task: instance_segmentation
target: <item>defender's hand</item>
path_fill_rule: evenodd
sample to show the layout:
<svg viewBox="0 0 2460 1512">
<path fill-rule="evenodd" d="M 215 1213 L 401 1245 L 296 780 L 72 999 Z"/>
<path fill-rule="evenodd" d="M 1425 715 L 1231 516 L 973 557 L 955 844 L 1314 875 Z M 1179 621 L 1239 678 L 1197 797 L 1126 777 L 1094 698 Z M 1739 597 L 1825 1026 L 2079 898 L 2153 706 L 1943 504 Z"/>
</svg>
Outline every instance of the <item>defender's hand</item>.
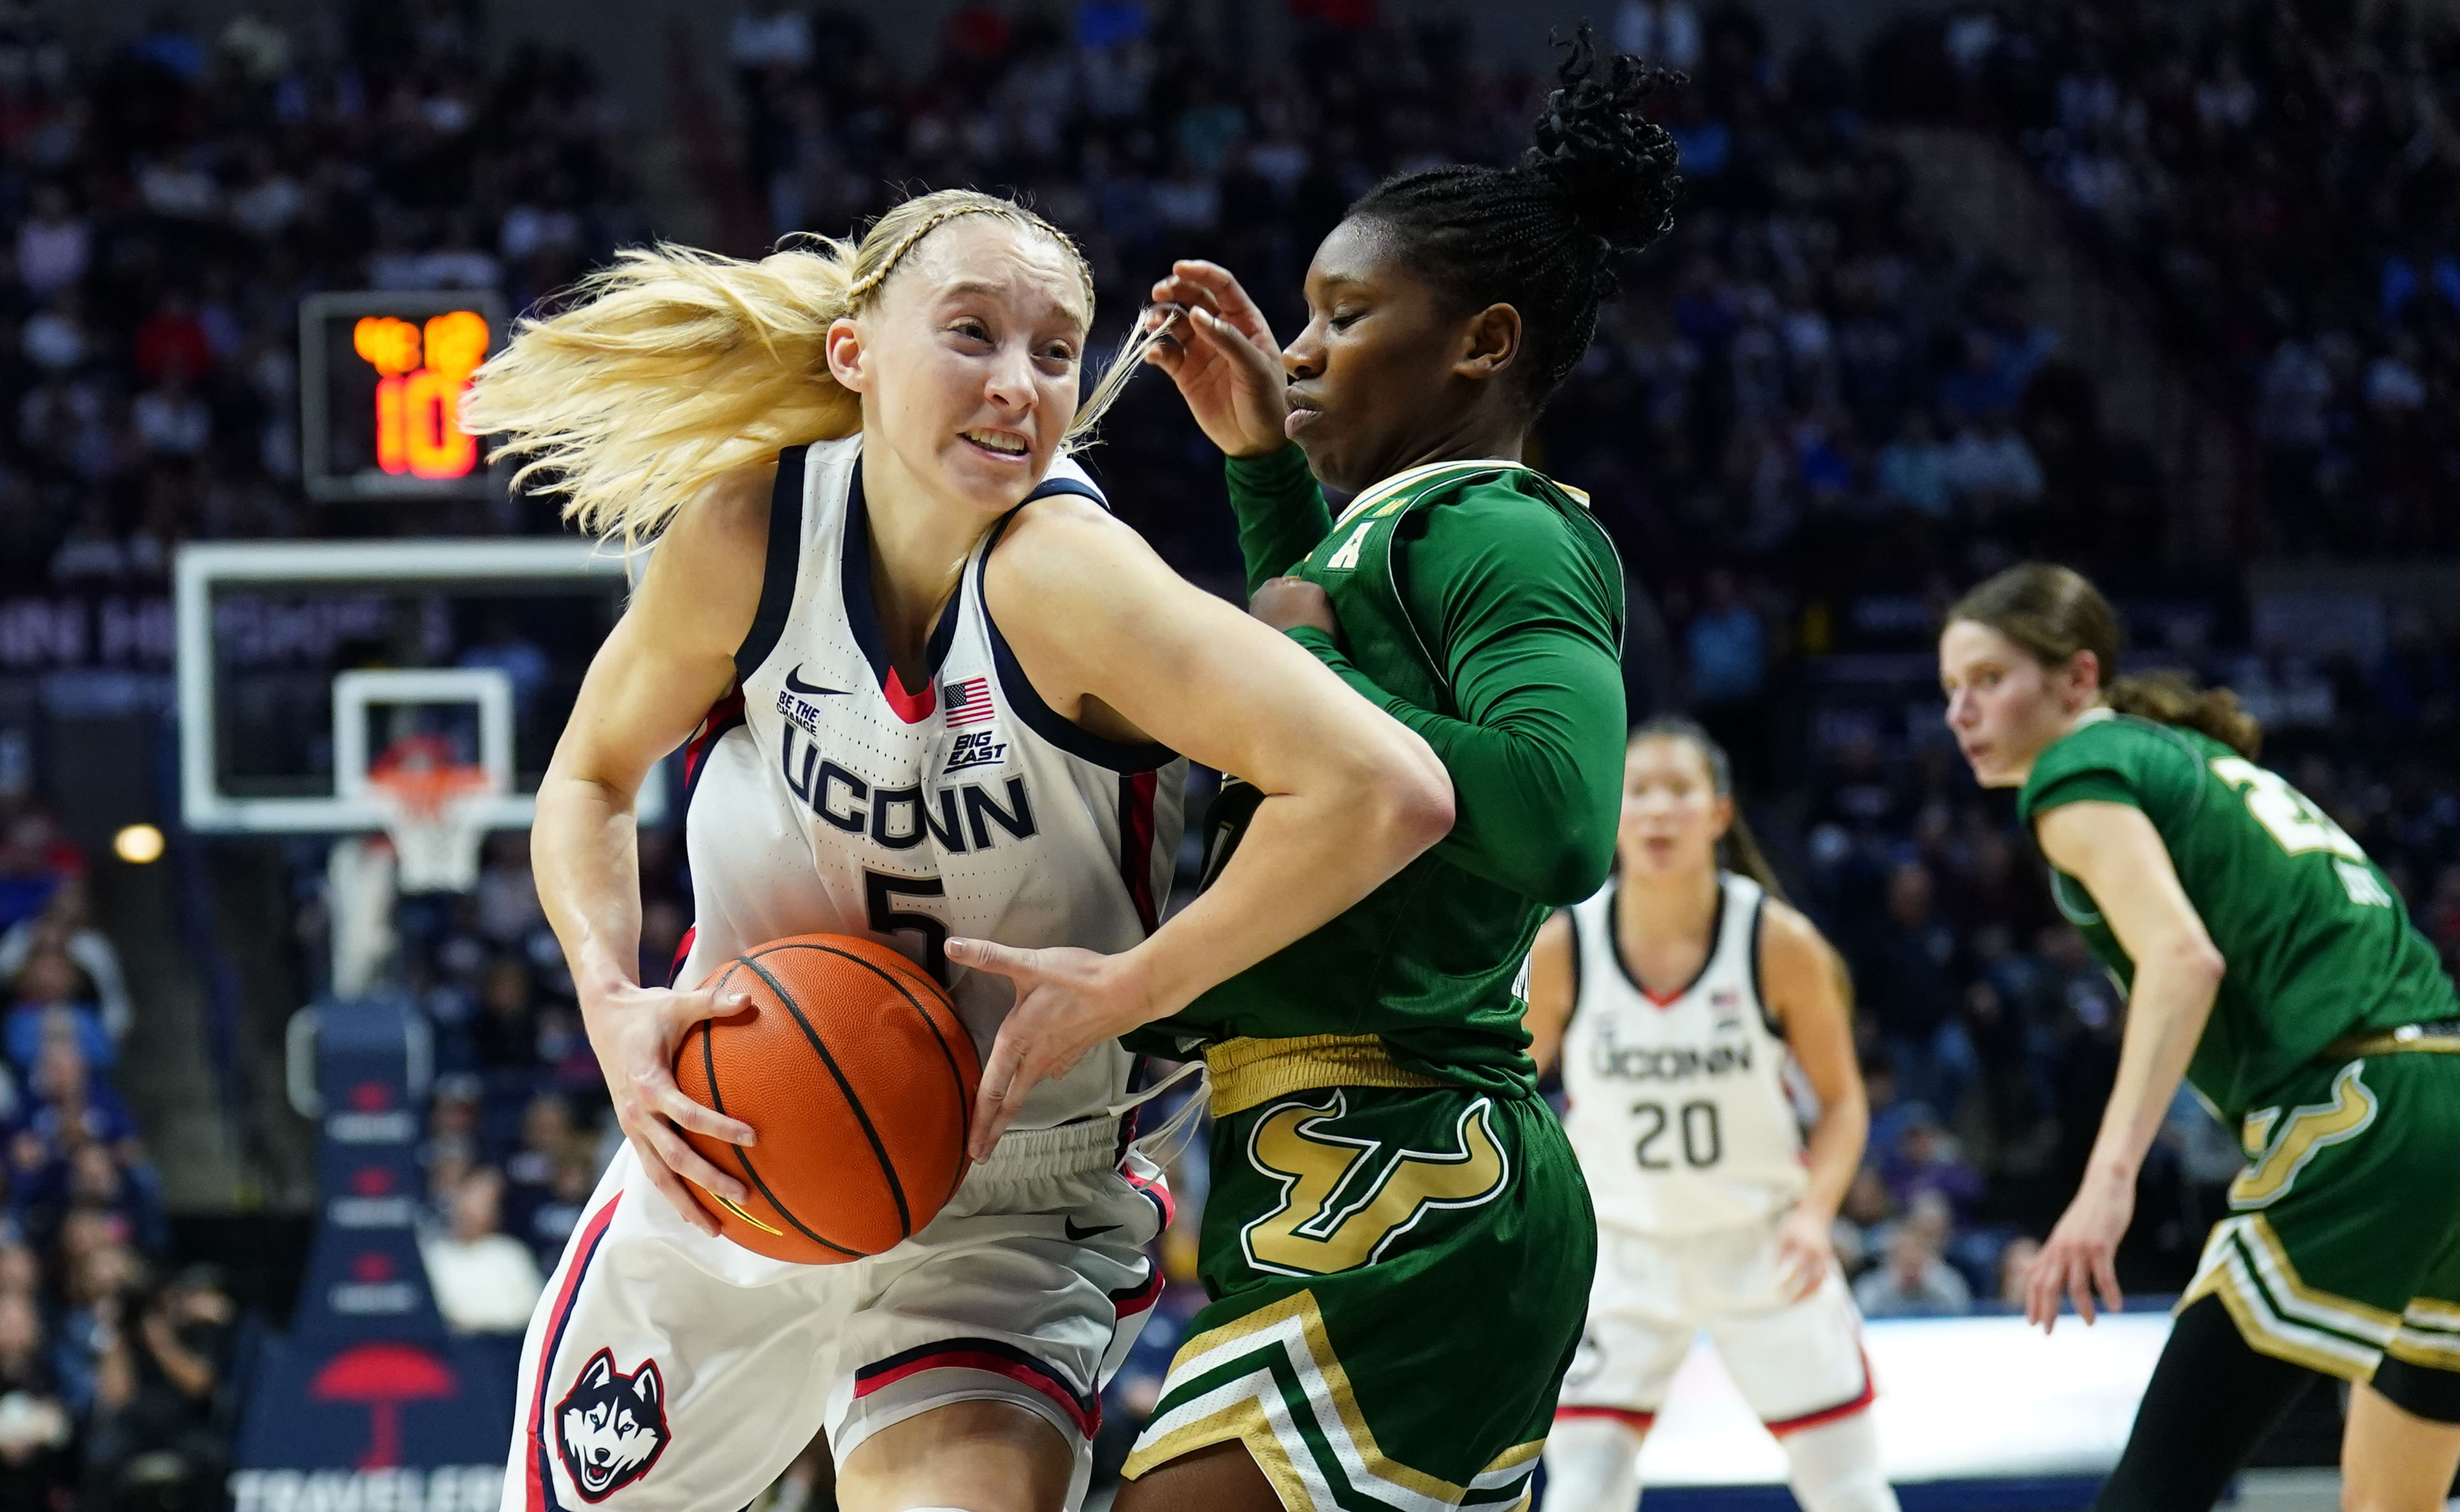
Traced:
<svg viewBox="0 0 2460 1512">
<path fill-rule="evenodd" d="M 2090 1175 L 2056 1226 L 2030 1268 L 2025 1286 L 2027 1321 L 2052 1332 L 2063 1295 L 2072 1302 L 2087 1326 L 2096 1321 L 2095 1296 L 2108 1311 L 2119 1312 L 2123 1301 L 2114 1271 L 2114 1252 L 2132 1217 L 2133 1186 L 2110 1176 Z"/>
<path fill-rule="evenodd" d="M 1790 1302 L 1799 1302 L 1809 1297 L 1836 1267 L 1831 1226 L 1797 1205 L 1781 1217 L 1776 1227 L 1775 1236 L 1780 1283 Z"/>
<path fill-rule="evenodd" d="M 1016 1001 L 1002 1024 L 984 1066 L 967 1148 L 976 1163 L 986 1160 L 1035 1084 L 1070 1072 L 1091 1049 L 1160 1017 L 1137 961 L 1072 947 L 1018 949 L 982 940 L 951 938 L 944 947 L 950 961 L 1009 977 L 1016 989 Z"/>
<path fill-rule="evenodd" d="M 1146 360 L 1171 375 L 1200 428 L 1220 451 L 1232 457 L 1261 456 L 1289 445 L 1284 430 L 1287 409 L 1282 353 L 1262 313 L 1229 271 L 1208 261 L 1175 262 L 1172 274 L 1155 284 L 1147 323 L 1171 322 L 1170 334 L 1147 351 Z"/>
<path fill-rule="evenodd" d="M 1325 589 L 1317 583 L 1286 575 L 1267 581 L 1255 595 L 1250 607 L 1251 616 L 1284 633 L 1301 625 L 1312 626 L 1337 638 L 1340 632 L 1339 620 Z"/>
<path fill-rule="evenodd" d="M 589 1040 L 604 1074 L 618 1124 L 640 1154 L 643 1167 L 658 1189 L 693 1227 L 715 1237 L 720 1225 L 683 1186 L 686 1180 L 736 1204 L 750 1200 L 748 1187 L 709 1162 L 681 1136 L 677 1127 L 747 1147 L 757 1141 L 751 1126 L 689 1099 L 674 1082 L 671 1067 L 684 1036 L 696 1022 L 738 1013 L 751 1004 L 747 994 L 706 991 L 679 992 L 626 985 L 583 997 L 583 1013 Z"/>
</svg>

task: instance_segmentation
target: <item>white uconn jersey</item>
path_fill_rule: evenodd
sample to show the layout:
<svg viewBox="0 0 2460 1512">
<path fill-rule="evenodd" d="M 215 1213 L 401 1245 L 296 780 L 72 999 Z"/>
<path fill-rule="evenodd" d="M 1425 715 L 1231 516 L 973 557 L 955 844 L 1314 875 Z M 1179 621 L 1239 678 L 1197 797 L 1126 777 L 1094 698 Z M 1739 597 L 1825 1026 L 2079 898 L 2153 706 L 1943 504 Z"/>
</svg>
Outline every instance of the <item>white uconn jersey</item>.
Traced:
<svg viewBox="0 0 2460 1512">
<path fill-rule="evenodd" d="M 1601 1225 L 1643 1234 L 1694 1233 L 1771 1220 L 1798 1198 L 1806 1184 L 1799 1129 L 1785 1085 L 1786 1042 L 1769 1022 L 1758 985 L 1758 947 L 1765 891 L 1747 876 L 1720 873 L 1721 897 L 1709 955 L 1696 978 L 1676 997 L 1660 1002 L 1634 980 L 1616 943 L 1619 882 L 1573 909 L 1578 986 L 1559 1060 L 1569 1106 L 1564 1124 L 1589 1184 Z"/>
<path fill-rule="evenodd" d="M 692 985 L 732 956 L 778 937 L 815 932 L 868 935 L 898 948 L 944 983 L 984 1056 L 1014 998 L 1007 977 L 949 966 L 943 946 L 953 934 L 1026 948 L 1065 945 L 1115 954 L 1140 942 L 1158 923 L 1181 831 L 1184 762 L 1163 747 L 1109 743 L 1062 719 L 1034 693 L 985 607 L 982 567 L 1003 531 L 995 527 L 976 550 L 928 642 L 923 686 L 907 690 L 890 665 L 875 610 L 859 437 L 783 452 L 771 511 L 768 566 L 753 627 L 737 658 L 738 690 L 710 714 L 689 749 L 686 835 L 697 918 L 675 979 Z M 1112 1041 L 1030 1094 L 1016 1127 L 1036 1129 L 1094 1115 L 1122 1097 L 1133 1058 Z M 1102 499 L 1081 470 L 1063 458 L 1033 496 L 1071 493 Z"/>
</svg>

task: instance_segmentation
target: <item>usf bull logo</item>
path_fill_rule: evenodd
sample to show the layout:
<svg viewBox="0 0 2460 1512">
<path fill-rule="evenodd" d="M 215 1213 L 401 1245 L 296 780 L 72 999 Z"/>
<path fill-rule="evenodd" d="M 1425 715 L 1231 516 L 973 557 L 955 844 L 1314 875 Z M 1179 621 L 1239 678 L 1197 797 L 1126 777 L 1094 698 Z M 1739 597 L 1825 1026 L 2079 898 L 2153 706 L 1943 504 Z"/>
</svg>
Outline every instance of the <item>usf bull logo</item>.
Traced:
<svg viewBox="0 0 2460 1512">
<path fill-rule="evenodd" d="M 1346 1094 L 1336 1091 L 1329 1107 L 1293 1102 L 1272 1109 L 1255 1124 L 1247 1145 L 1250 1164 L 1283 1186 L 1281 1207 L 1245 1226 L 1241 1239 L 1250 1264 L 1262 1270 L 1305 1275 L 1335 1273 L 1379 1259 L 1391 1241 L 1413 1227 L 1431 1209 L 1476 1207 L 1492 1199 L 1506 1184 L 1509 1163 L 1491 1127 L 1491 1102 L 1481 1097 L 1460 1113 L 1451 1151 L 1388 1150 L 1383 1141 L 1333 1132 L 1347 1113 Z"/>
<path fill-rule="evenodd" d="M 663 1382 L 654 1359 L 647 1360 L 629 1376 L 617 1371 L 611 1350 L 602 1348 L 584 1365 L 574 1386 L 557 1407 L 559 1449 L 579 1494 L 593 1504 L 649 1473 L 670 1437 L 663 1407 Z"/>
</svg>

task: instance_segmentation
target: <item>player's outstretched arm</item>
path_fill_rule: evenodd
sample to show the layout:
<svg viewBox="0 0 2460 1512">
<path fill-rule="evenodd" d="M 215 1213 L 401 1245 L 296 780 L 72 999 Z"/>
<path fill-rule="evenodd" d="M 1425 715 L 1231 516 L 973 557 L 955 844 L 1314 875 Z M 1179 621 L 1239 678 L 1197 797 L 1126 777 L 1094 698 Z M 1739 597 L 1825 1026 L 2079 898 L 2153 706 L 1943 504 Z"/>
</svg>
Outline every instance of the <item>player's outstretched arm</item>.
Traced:
<svg viewBox="0 0 2460 1512">
<path fill-rule="evenodd" d="M 2036 837 L 2046 859 L 2087 888 L 2134 966 L 2117 1073 L 2081 1187 L 2035 1262 L 2026 1289 L 2028 1320 L 2051 1329 L 2064 1292 L 2089 1325 L 2095 1319 L 2094 1293 L 2113 1312 L 2122 1304 L 2112 1259 L 2131 1217 L 2136 1174 L 2167 1114 L 2211 1012 L 2227 966 L 2182 886 L 2159 831 L 2140 809 L 2119 801 L 2081 801 L 2049 808 L 2035 819 Z"/>
<path fill-rule="evenodd" d="M 690 1024 L 741 1006 L 743 997 L 643 987 L 638 980 L 640 917 L 635 800 L 655 764 L 679 746 L 734 680 L 733 652 L 750 630 L 761 591 L 773 463 L 725 475 L 678 514 L 653 554 L 639 590 L 593 660 L 540 788 L 532 835 L 533 865 L 541 904 L 564 949 L 591 1043 L 606 1078 L 616 1116 L 653 1182 L 689 1223 L 713 1235 L 718 1225 L 684 1188 L 684 1179 L 735 1202 L 749 1199 L 741 1183 L 704 1160 L 676 1131 L 676 1125 L 738 1144 L 753 1143 L 751 1127 L 685 1098 L 670 1075 L 675 1049 Z"/>
<path fill-rule="evenodd" d="M 1794 1298 L 1807 1297 L 1835 1265 L 1832 1234 L 1837 1211 L 1860 1164 L 1869 1132 L 1868 1098 L 1855 1058 L 1851 1015 L 1851 983 L 1842 960 L 1805 915 L 1772 898 L 1765 911 L 1759 949 L 1761 976 L 1770 1007 L 1821 1106 L 1806 1140 L 1807 1183 L 1803 1195 L 1780 1221 L 1777 1238 L 1780 1262 Z"/>
<path fill-rule="evenodd" d="M 1443 836 L 1453 821 L 1452 790 L 1443 767 L 1424 742 L 1356 695 L 1293 641 L 1177 577 L 1135 534 L 1089 503 L 1061 497 L 1030 505 L 991 557 L 985 578 L 989 608 L 1036 689 L 1056 711 L 1108 737 L 1156 741 L 1251 783 L 1266 795 L 1233 858 L 1207 891 L 1142 944 L 1115 956 L 1059 947 L 1026 952 L 971 940 L 948 942 L 950 960 L 1011 976 L 1020 993 L 985 1066 L 972 1147 L 984 1158 L 1033 1083 L 1070 1068 L 1094 1044 L 1177 1011 L 1202 992 L 1313 931 L 1360 899 Z"/>
<path fill-rule="evenodd" d="M 1288 570 L 1317 545 L 1330 527 L 1332 518 L 1304 453 L 1286 439 L 1285 376 L 1280 348 L 1261 311 L 1228 270 L 1207 261 L 1181 261 L 1153 289 L 1155 304 L 1146 320 L 1169 323 L 1169 332 L 1145 357 L 1171 376 L 1200 428 L 1228 459 L 1227 480 L 1250 595 Z"/>
</svg>

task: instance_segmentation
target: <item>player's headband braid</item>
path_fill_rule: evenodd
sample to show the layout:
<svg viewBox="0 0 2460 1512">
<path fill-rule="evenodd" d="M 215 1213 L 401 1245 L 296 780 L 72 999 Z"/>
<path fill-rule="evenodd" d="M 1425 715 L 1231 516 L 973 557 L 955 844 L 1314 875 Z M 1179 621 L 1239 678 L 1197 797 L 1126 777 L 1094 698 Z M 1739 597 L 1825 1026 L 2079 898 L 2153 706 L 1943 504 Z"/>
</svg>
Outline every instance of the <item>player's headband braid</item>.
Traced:
<svg viewBox="0 0 2460 1512">
<path fill-rule="evenodd" d="M 969 191 L 951 190 L 909 200 L 879 219 L 854 252 L 852 279 L 845 293 L 847 312 L 862 308 L 913 248 L 937 228 L 958 218 L 987 214 L 1046 236 L 1068 254 L 1082 282 L 1090 319 L 1095 295 L 1090 264 L 1073 240 L 1039 216 L 1013 201 Z"/>
<path fill-rule="evenodd" d="M 1533 130 L 1533 144 L 1515 168 L 1448 165 L 1389 178 L 1350 208 L 1350 218 L 1377 222 L 1394 235 L 1399 254 L 1467 311 L 1508 303 L 1521 315 L 1523 331 L 1519 381 L 1532 410 L 1539 409 L 1577 367 L 1594 335 L 1603 302 L 1615 289 L 1614 258 L 1644 248 L 1668 231 L 1681 182 L 1674 141 L 1644 111 L 1651 96 L 1686 80 L 1624 54 L 1599 58 L 1588 28 L 1576 32 L 1554 90 Z"/>
</svg>

